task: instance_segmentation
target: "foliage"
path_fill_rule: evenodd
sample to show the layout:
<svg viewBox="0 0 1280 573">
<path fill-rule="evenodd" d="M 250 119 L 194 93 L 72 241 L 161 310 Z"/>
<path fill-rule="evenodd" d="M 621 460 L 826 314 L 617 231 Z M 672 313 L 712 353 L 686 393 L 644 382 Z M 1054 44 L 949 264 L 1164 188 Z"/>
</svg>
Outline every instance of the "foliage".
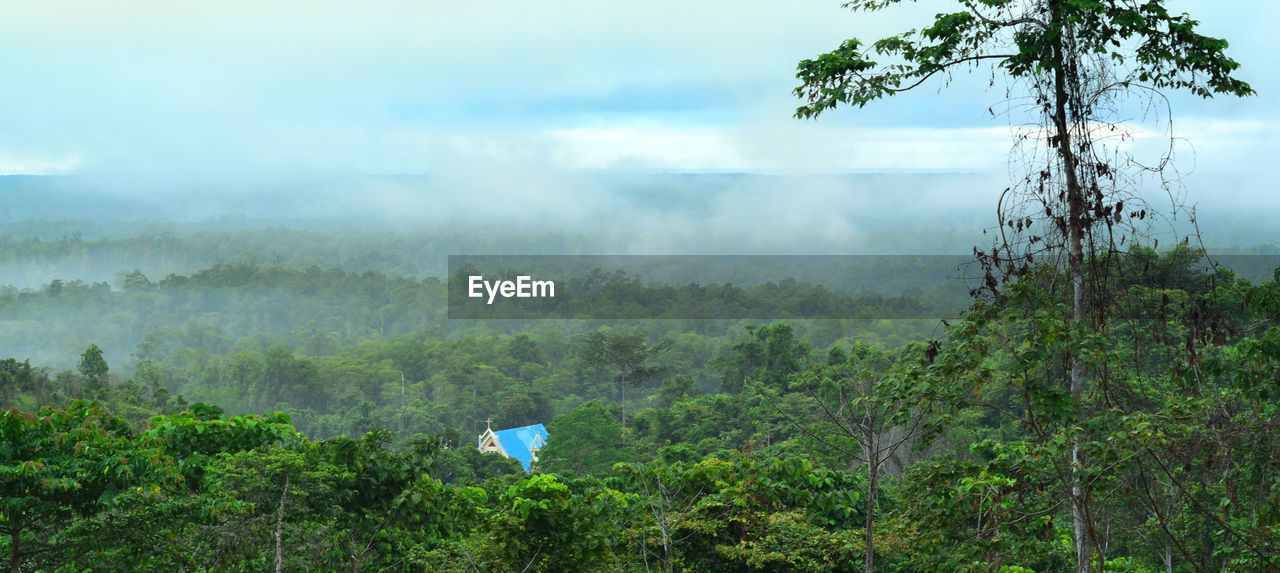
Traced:
<svg viewBox="0 0 1280 573">
<path fill-rule="evenodd" d="M 4 533 L 20 520 L 19 535 L 0 539 L 0 550 L 27 570 L 251 571 L 280 570 L 518 570 L 809 571 L 886 570 L 1056 571 L 1072 567 L 1070 515 L 1062 500 L 1072 478 L 1063 461 L 1079 440 L 1099 531 L 1100 563 L 1114 570 L 1163 571 L 1166 557 L 1185 570 L 1267 570 L 1276 566 L 1280 477 L 1275 468 L 1280 333 L 1274 325 L 1280 293 L 1274 280 L 1256 286 L 1222 270 L 1204 269 L 1198 251 L 1132 249 L 1105 262 L 1114 314 L 1102 330 L 1073 322 L 1067 301 L 1043 285 L 1065 279 L 1060 269 L 1039 268 L 995 299 L 976 303 L 937 340 L 885 351 L 850 336 L 816 345 L 812 323 L 740 325 L 719 336 L 673 324 L 656 340 L 630 328 L 564 330 L 546 325 L 515 336 L 482 329 L 424 332 L 346 341 L 315 328 L 294 339 L 223 340 L 216 353 L 176 339 L 151 338 L 133 372 L 119 367 L 103 393 L 118 418 L 91 404 L 4 413 L 6 488 Z M 531 476 L 510 458 L 476 452 L 472 427 L 490 415 L 503 423 L 550 420 L 550 440 Z M 624 366 L 587 360 L 592 331 L 633 340 L 638 349 L 663 348 L 637 364 L 664 374 L 637 386 L 625 443 L 616 395 Z M 11 404 L 55 403 L 85 391 L 82 372 L 54 373 L 13 358 L 0 362 L 0 381 Z M 1078 401 L 1058 382 L 1074 354 L 1105 375 Z M 228 415 L 281 404 L 281 413 Z M 892 443 L 901 446 L 889 457 L 867 455 Z"/>
<path fill-rule="evenodd" d="M 615 333 L 599 330 L 588 333 L 581 351 L 582 360 L 593 367 L 611 369 L 620 391 L 622 441 L 626 441 L 626 428 L 627 390 L 631 384 L 640 384 L 661 375 L 664 369 L 650 365 L 650 361 L 667 346 L 665 342 L 652 346 L 647 343 L 647 333 L 641 328 L 636 328 L 632 333 Z"/>
<path fill-rule="evenodd" d="M 81 547 L 90 546 L 100 541 L 76 536 L 76 525 L 82 521 L 145 500 L 147 490 L 177 479 L 172 460 L 150 440 L 140 439 L 125 422 L 106 413 L 95 402 L 76 401 L 64 409 L 43 408 L 37 415 L 12 409 L 0 413 L 0 510 L 0 530 L 6 534 L 5 549 L 11 571 L 27 569 L 34 562 L 39 567 L 54 567 L 74 558 Z"/>
<path fill-rule="evenodd" d="M 978 62 L 991 60 L 1014 77 L 1048 74 L 1068 64 L 1057 46 L 1067 34 L 1074 43 L 1070 49 L 1081 58 L 1100 56 L 1127 68 L 1118 81 L 1148 84 L 1157 88 L 1185 88 L 1205 98 L 1220 92 L 1244 96 L 1254 93 L 1248 84 L 1231 76 L 1240 64 L 1226 56 L 1227 41 L 1201 35 L 1195 30 L 1198 22 L 1186 14 L 1172 15 L 1160 1 L 1139 3 L 1122 1 L 1052 2 L 1027 5 L 1009 0 L 976 1 L 960 0 L 956 11 L 937 14 L 930 26 L 883 38 L 868 45 L 857 39 L 848 39 L 836 50 L 799 64 L 797 76 L 803 83 L 794 92 L 810 102 L 796 111 L 797 117 L 814 117 L 841 104 L 861 107 L 873 101 L 914 88 L 935 75 Z M 854 11 L 878 11 L 897 4 L 899 0 L 853 0 L 845 6 Z"/>
<path fill-rule="evenodd" d="M 634 451 L 623 439 L 623 430 L 619 421 L 621 413 L 619 406 L 590 401 L 576 408 L 570 413 L 557 417 L 548 429 L 548 434 L 554 436 L 540 453 L 537 470 L 564 475 L 606 475 L 615 463 L 634 461 Z"/>
<path fill-rule="evenodd" d="M 631 534 L 646 562 L 655 561 L 663 571 L 720 571 L 743 570 L 778 571 L 829 571 L 852 570 L 857 563 L 856 541 L 860 532 L 851 527 L 858 523 L 863 484 L 859 476 L 818 468 L 803 459 L 789 458 L 758 462 L 748 459 L 729 461 L 710 459 L 695 463 L 623 465 L 617 483 L 642 495 L 631 511 Z"/>
<path fill-rule="evenodd" d="M 489 519 L 492 559 L 499 569 L 537 571 L 594 571 L 617 559 L 615 548 L 617 541 L 612 534 L 617 511 L 626 505 L 625 496 L 612 489 L 590 487 L 590 482 L 580 481 L 563 483 L 553 475 L 544 474 L 530 476 L 510 486 L 498 499 L 498 509 Z"/>
</svg>

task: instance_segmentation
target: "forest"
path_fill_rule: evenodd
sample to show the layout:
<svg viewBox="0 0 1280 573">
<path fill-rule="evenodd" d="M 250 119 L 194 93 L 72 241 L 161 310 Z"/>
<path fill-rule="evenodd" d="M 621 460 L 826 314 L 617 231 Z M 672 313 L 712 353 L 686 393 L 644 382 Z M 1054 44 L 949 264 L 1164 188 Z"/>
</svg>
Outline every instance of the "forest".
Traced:
<svg viewBox="0 0 1280 573">
<path fill-rule="evenodd" d="M 43 113 L 37 130 L 0 112 L 0 197 L 0 557 L 10 573 L 346 571 L 1183 573 L 1280 571 L 1280 252 L 1265 174 L 1236 179 L 1251 138 L 1273 141 L 1267 119 L 1215 120 L 1213 106 L 1258 97 L 1227 42 L 1160 0 L 949 0 L 930 3 L 947 11 L 924 17 L 896 0 L 850 0 L 862 41 L 837 21 L 809 22 L 772 43 L 742 40 L 749 25 L 791 26 L 785 15 L 741 6 L 743 32 L 688 5 L 689 22 L 585 5 L 559 21 L 509 5 L 507 36 L 448 59 L 421 44 L 438 36 L 466 46 L 481 20 L 468 5 L 430 12 L 444 27 L 390 5 L 357 13 L 317 4 L 307 18 L 229 3 L 206 12 L 159 13 L 204 52 L 121 19 L 109 34 L 32 11 L 8 14 L 58 38 L 105 38 L 107 49 L 69 42 L 67 51 L 99 66 L 103 103 L 50 98 L 43 64 L 23 67 L 33 92 L 5 95 Z M 555 278 L 554 296 L 476 300 L 464 288 L 479 276 Z M 1211 176 L 1193 179 L 1173 117 L 1186 104 L 1196 111 Z M 717 54 L 635 61 L 655 28 Z M 759 88 L 778 57 L 793 97 L 780 109 Z M 975 78 L 996 128 L 967 128 Z M 966 165 L 995 135 L 1001 139 L 998 165 Z M 906 32 L 863 25 L 898 10 Z M 841 38 L 814 57 L 812 38 Z M 282 16 L 293 28 L 255 28 Z M 72 153 L 48 155 L 64 136 Z M 608 36 L 588 50 L 577 37 Z"/>
<path fill-rule="evenodd" d="M 386 570 L 860 570 L 868 541 L 882 570 L 1059 570 L 1070 565 L 1072 547 L 1061 499 L 1066 427 L 1085 431 L 1098 521 L 1105 532 L 1109 570 L 1158 571 L 1164 559 L 1205 570 L 1263 570 L 1275 565 L 1280 381 L 1280 276 L 1255 285 L 1225 269 L 1206 272 L 1201 252 L 1184 246 L 1166 253 L 1137 247 L 1103 267 L 1116 318 L 1096 332 L 1072 324 L 1063 302 L 1045 291 L 1062 272 L 1042 268 L 993 299 L 972 303 L 957 320 L 793 321 L 698 320 L 590 321 L 444 321 L 440 281 L 312 268 L 221 266 L 155 282 L 130 272 L 119 287 L 67 284 L 13 293 L 0 307 L 7 322 L 72 306 L 85 328 L 116 337 L 109 324 L 136 324 L 142 335 L 127 360 L 110 363 L 97 343 L 80 351 L 73 367 L 56 370 L 13 357 L 0 362 L 5 404 L 5 551 L 14 570 L 270 570 Z M 551 439 L 529 475 L 513 460 L 474 448 L 487 419 L 497 428 L 547 422 Z M 1080 405 L 1054 380 L 1068 347 L 1082 348 L 1106 375 Z M 396 307 L 382 316 L 366 313 L 379 300 Z"/>
</svg>

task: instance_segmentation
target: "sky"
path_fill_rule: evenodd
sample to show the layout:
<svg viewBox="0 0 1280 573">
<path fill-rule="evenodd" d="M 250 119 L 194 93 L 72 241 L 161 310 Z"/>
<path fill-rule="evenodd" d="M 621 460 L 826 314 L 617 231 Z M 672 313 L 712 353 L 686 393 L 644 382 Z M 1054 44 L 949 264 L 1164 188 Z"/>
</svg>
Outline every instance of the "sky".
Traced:
<svg viewBox="0 0 1280 573">
<path fill-rule="evenodd" d="M 829 112 L 816 121 L 793 120 L 796 62 L 835 48 L 846 37 L 874 38 L 909 28 L 955 2 L 913 2 L 880 14 L 851 13 L 837 0 L 724 0 L 619 2 L 610 0 L 348 1 L 41 0 L 0 2 L 0 74 L 5 78 L 0 113 L 0 174 L 80 174 L 127 182 L 136 189 L 257 185 L 328 174 L 507 172 L 522 174 L 564 171 L 817 173 L 855 171 L 1002 171 L 1010 152 L 1010 121 L 987 112 L 1004 99 L 1003 87 L 989 88 L 987 72 L 927 84 L 917 91 L 860 109 Z M 1234 173 L 1261 179 L 1273 163 L 1280 129 L 1280 73 L 1271 61 L 1278 52 L 1272 24 L 1280 19 L 1280 2 L 1170 0 L 1171 9 L 1192 12 L 1207 35 L 1225 37 L 1258 97 L 1203 101 L 1183 93 L 1173 95 L 1176 132 L 1195 148 L 1184 170 Z"/>
</svg>

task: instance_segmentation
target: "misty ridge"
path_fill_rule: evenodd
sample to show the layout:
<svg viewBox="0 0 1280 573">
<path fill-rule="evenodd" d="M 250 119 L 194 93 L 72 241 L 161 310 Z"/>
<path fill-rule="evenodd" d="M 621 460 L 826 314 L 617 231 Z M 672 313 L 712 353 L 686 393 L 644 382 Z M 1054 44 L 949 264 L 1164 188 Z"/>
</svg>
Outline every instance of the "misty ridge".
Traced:
<svg viewBox="0 0 1280 573">
<path fill-rule="evenodd" d="M 275 343 L 319 352 L 317 332 L 344 344 L 367 337 L 394 336 L 435 328 L 458 336 L 474 330 L 510 333 L 549 328 L 581 333 L 617 321 L 493 321 L 479 326 L 454 324 L 444 318 L 450 255 L 508 255 L 511 263 L 534 261 L 525 255 L 874 255 L 858 263 L 856 257 L 825 268 L 748 258 L 719 270 L 662 263 L 631 268 L 620 284 L 627 288 L 695 283 L 746 288 L 795 278 L 851 302 L 871 296 L 903 297 L 909 307 L 948 314 L 965 306 L 974 277 L 962 262 L 987 242 L 998 177 L 975 173 L 897 173 L 808 175 L 603 173 L 563 173 L 516 181 L 449 176 L 343 176 L 245 191 L 126 189 L 86 176 L 0 176 L 0 194 L 8 208 L 0 216 L 0 354 L 31 358 L 46 366 L 65 368 L 89 343 L 99 343 L 112 363 L 128 364 L 139 358 L 139 345 L 152 335 L 217 354 L 242 345 L 265 348 Z M 1275 240 L 1277 223 L 1221 200 L 1198 210 L 1204 245 L 1217 255 L 1279 253 Z M 926 337 L 937 322 L 904 327 L 834 319 L 812 340 L 821 346 L 841 337 L 839 328 L 864 340 L 910 340 L 902 332 Z M 721 335 L 749 320 L 691 321 L 650 325 L 653 335 L 685 330 Z M 1270 279 L 1275 257 L 1230 257 L 1230 269 L 1256 283 Z M 1196 230 L 1186 218 L 1153 223 L 1152 234 L 1167 237 Z M 583 278 L 598 269 L 578 265 L 569 275 Z M 934 256 L 938 260 L 924 265 L 908 255 Z M 607 275 L 623 270 L 612 264 L 597 270 Z M 488 271 L 503 272 L 515 267 L 502 263 Z"/>
<path fill-rule="evenodd" d="M 540 172 L 535 175 L 339 176 L 301 180 L 288 184 L 262 182 L 239 189 L 134 186 L 87 176 L 2 176 L 0 189 L 0 285 L 36 289 L 54 280 L 110 283 L 118 287 L 124 274 L 136 270 L 157 279 L 228 262 L 306 263 L 358 272 L 372 270 L 406 276 L 444 278 L 450 254 L 813 255 L 965 255 L 990 242 L 994 203 L 1003 187 L 999 175 L 974 173 L 892 173 L 805 175 Z M 1236 176 L 1197 175 L 1188 182 L 1185 201 L 1194 204 L 1204 247 L 1216 254 L 1280 253 L 1280 222 L 1266 215 L 1276 198 L 1214 191 L 1252 184 Z M 1151 236 L 1180 238 L 1196 232 L 1186 212 L 1175 220 L 1152 221 Z M 1153 207 L 1170 203 L 1162 190 L 1146 193 Z"/>
</svg>

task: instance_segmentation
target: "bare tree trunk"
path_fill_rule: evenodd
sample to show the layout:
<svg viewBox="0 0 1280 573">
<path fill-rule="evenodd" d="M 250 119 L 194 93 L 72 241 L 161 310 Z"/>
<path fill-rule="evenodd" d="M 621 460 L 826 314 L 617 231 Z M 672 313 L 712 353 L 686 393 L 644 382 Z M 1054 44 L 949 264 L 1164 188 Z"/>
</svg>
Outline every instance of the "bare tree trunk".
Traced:
<svg viewBox="0 0 1280 573">
<path fill-rule="evenodd" d="M 622 441 L 625 443 L 627 439 L 626 412 L 626 396 L 627 382 L 625 374 L 620 378 L 621 398 L 621 415 Z"/>
<path fill-rule="evenodd" d="M 347 535 L 349 548 L 353 549 L 350 556 L 351 562 L 351 573 L 360 573 L 360 560 L 363 554 L 363 551 L 357 553 L 354 549 L 358 544 L 358 543 L 353 532 L 348 532 Z"/>
<path fill-rule="evenodd" d="M 275 566 L 275 573 L 282 573 L 282 536 L 283 516 L 285 504 L 285 500 L 288 492 L 290 481 L 290 477 L 287 473 L 278 510 L 276 527 L 275 532 L 275 547 L 276 551 Z"/>
<path fill-rule="evenodd" d="M 1067 115 L 1068 91 L 1065 66 L 1070 56 L 1066 52 L 1061 35 L 1054 38 L 1055 63 L 1054 82 L 1055 122 L 1057 145 L 1067 186 L 1068 219 L 1065 226 L 1068 236 L 1068 261 L 1072 284 L 1072 321 L 1078 324 L 1084 321 L 1084 264 L 1083 241 L 1086 230 L 1084 192 L 1077 175 L 1078 159 L 1073 151 Z M 1086 496 L 1079 474 L 1083 461 L 1080 450 L 1080 439 L 1078 435 L 1073 437 L 1074 442 L 1071 457 L 1071 504 L 1076 552 L 1076 572 L 1089 573 L 1091 569 L 1092 550 L 1088 532 Z M 1070 369 L 1070 393 L 1080 402 L 1083 398 L 1085 372 L 1082 360 L 1073 352 Z M 1066 31 L 1067 26 L 1059 20 L 1061 0 L 1056 0 L 1051 4 L 1055 28 Z"/>
<path fill-rule="evenodd" d="M 874 569 L 874 513 L 879 474 L 879 455 L 877 451 L 874 418 L 872 418 L 873 422 L 870 426 L 867 443 L 868 461 L 868 489 L 866 502 L 865 539 L 865 573 L 872 573 Z"/>
<path fill-rule="evenodd" d="M 10 573 L 20 573 L 21 560 L 20 545 L 20 534 L 21 530 L 16 526 L 10 530 L 11 544 L 11 560 Z"/>
</svg>

